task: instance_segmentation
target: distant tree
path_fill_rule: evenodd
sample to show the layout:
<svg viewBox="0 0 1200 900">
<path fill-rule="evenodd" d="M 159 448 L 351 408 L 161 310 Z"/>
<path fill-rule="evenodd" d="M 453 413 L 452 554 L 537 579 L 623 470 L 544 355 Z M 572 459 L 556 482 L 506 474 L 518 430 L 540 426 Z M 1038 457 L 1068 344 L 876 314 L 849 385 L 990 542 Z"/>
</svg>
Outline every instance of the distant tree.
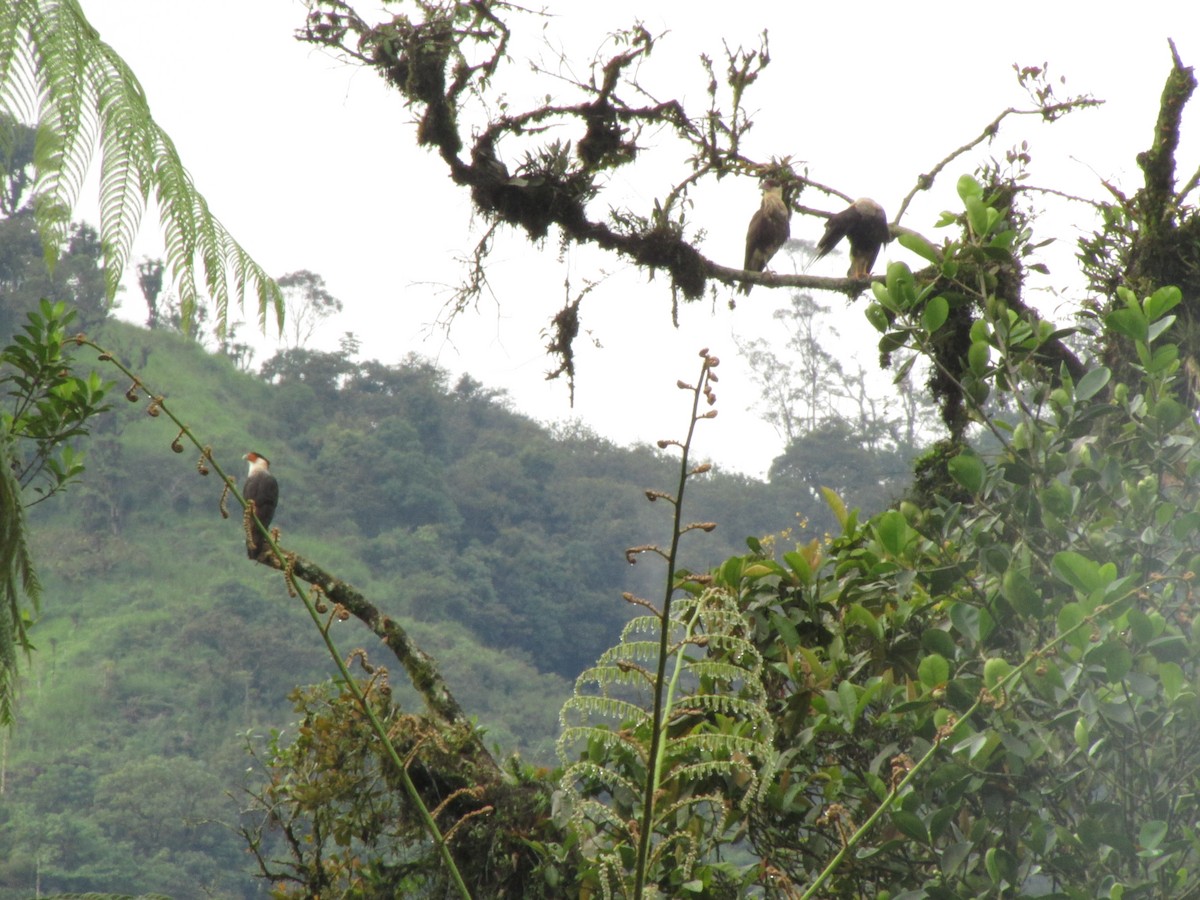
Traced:
<svg viewBox="0 0 1200 900">
<path fill-rule="evenodd" d="M 137 266 L 139 287 L 148 308 L 147 323 L 147 328 L 152 330 L 158 327 L 159 313 L 158 300 L 163 288 L 163 277 L 165 265 L 161 259 L 147 259 L 142 260 Z"/>
<path fill-rule="evenodd" d="M 839 346 L 839 333 L 828 317 L 830 306 L 818 303 L 809 293 L 793 292 L 789 295 L 790 307 L 775 310 L 773 316 L 786 340 L 780 356 L 765 337 L 739 343 L 739 350 L 748 362 L 760 387 L 763 418 L 772 425 L 788 445 L 836 413 L 837 384 L 844 376 L 842 362 L 828 348 Z"/>
<path fill-rule="evenodd" d="M 307 270 L 299 270 L 280 277 L 277 282 L 283 294 L 286 313 L 286 325 L 282 334 L 288 347 L 292 349 L 304 348 L 323 321 L 343 310 L 343 304 L 328 291 L 322 276 Z"/>
</svg>

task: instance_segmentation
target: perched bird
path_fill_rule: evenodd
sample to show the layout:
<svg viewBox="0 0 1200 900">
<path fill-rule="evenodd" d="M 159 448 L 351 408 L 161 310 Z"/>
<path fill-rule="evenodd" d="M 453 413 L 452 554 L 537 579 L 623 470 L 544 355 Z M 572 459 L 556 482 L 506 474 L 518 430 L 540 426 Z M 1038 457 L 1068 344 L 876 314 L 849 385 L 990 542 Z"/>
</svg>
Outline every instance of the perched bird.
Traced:
<svg viewBox="0 0 1200 900">
<path fill-rule="evenodd" d="M 851 263 L 848 273 L 849 278 L 868 278 L 882 246 L 891 240 L 886 214 L 879 204 L 868 198 L 860 198 L 845 210 L 830 217 L 827 222 L 824 233 L 817 245 L 817 258 L 821 258 L 833 250 L 843 236 L 848 237 Z"/>
<path fill-rule="evenodd" d="M 264 528 L 269 528 L 277 506 L 279 492 L 277 479 L 269 472 L 270 463 L 264 456 L 251 451 L 243 457 L 248 463 L 248 472 L 242 491 L 244 499 L 249 503 Z M 260 557 L 265 543 L 265 536 L 256 524 L 251 526 L 249 533 L 249 542 L 247 548 L 249 558 L 256 559 Z"/>
<path fill-rule="evenodd" d="M 747 232 L 744 269 L 748 271 L 763 272 L 769 261 L 790 236 L 790 210 L 783 198 L 781 182 L 768 178 L 762 185 L 762 203 L 751 219 Z M 741 286 L 741 293 L 749 295 L 752 284 L 745 281 Z"/>
</svg>

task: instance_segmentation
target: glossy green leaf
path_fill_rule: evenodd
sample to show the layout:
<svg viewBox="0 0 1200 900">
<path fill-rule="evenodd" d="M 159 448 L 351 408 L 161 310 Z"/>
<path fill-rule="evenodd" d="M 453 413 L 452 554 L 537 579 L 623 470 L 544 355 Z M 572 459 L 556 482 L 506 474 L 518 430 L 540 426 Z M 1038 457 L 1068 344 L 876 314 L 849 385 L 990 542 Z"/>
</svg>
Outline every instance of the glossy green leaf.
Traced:
<svg viewBox="0 0 1200 900">
<path fill-rule="evenodd" d="M 985 341 L 973 341 L 968 350 L 968 365 L 972 373 L 978 376 L 982 376 L 986 373 L 990 362 L 991 346 Z"/>
<path fill-rule="evenodd" d="M 964 202 L 970 198 L 981 199 L 983 195 L 983 189 L 979 182 L 975 180 L 972 176 L 963 174 L 958 180 L 956 185 L 956 189 L 959 196 Z"/>
<path fill-rule="evenodd" d="M 1181 668 L 1176 662 L 1164 662 L 1159 665 L 1158 670 L 1159 679 L 1162 685 L 1164 694 L 1170 702 L 1174 702 L 1181 692 L 1184 682 L 1184 676 Z"/>
<path fill-rule="evenodd" d="M 1146 316 L 1152 321 L 1159 319 L 1163 315 L 1182 301 L 1182 293 L 1177 286 L 1166 286 L 1155 291 L 1153 295 L 1145 300 L 1144 307 Z"/>
<path fill-rule="evenodd" d="M 840 525 L 844 528 L 848 520 L 848 512 L 843 501 L 836 491 L 830 488 L 822 486 L 820 489 L 822 496 Z"/>
<path fill-rule="evenodd" d="M 1140 310 L 1124 308 L 1111 311 L 1104 319 L 1107 326 L 1118 333 L 1135 340 L 1146 341 L 1148 336 L 1148 323 L 1145 316 Z"/>
<path fill-rule="evenodd" d="M 947 466 L 952 478 L 972 494 L 976 494 L 981 491 L 986 473 L 986 468 L 982 460 L 977 456 L 968 452 L 962 452 L 948 461 Z"/>
<path fill-rule="evenodd" d="M 1075 387 L 1075 395 L 1078 400 L 1086 400 L 1091 398 L 1107 385 L 1111 379 L 1111 370 L 1103 366 L 1087 371 Z"/>
<path fill-rule="evenodd" d="M 998 886 L 1014 885 L 1018 877 L 1018 868 L 1016 860 L 1008 851 L 998 847 L 991 847 L 985 855 L 985 868 L 993 883 Z"/>
<path fill-rule="evenodd" d="M 984 664 L 984 683 L 989 690 L 993 690 L 1006 678 L 1012 673 L 1013 667 L 1007 660 L 997 657 L 991 657 Z"/>
<path fill-rule="evenodd" d="M 916 291 L 913 276 L 907 265 L 901 262 L 893 262 L 888 266 L 886 274 L 886 282 L 888 293 L 900 310 L 908 310 L 916 301 Z"/>
<path fill-rule="evenodd" d="M 930 843 L 929 833 L 921 819 L 917 815 L 902 809 L 892 810 L 891 816 L 892 822 L 901 833 L 923 845 Z"/>
<path fill-rule="evenodd" d="M 1138 843 L 1143 849 L 1152 850 L 1158 849 L 1168 832 L 1168 823 L 1161 820 L 1152 820 L 1143 823 L 1139 830 Z"/>
<path fill-rule="evenodd" d="M 900 245 L 936 265 L 940 263 L 940 254 L 933 244 L 915 232 L 904 232 L 898 236 L 897 240 Z"/>
<path fill-rule="evenodd" d="M 965 206 L 969 223 L 972 231 L 977 237 L 985 236 L 989 230 L 989 209 L 980 198 L 971 196 L 965 199 Z"/>
<path fill-rule="evenodd" d="M 941 860 L 941 870 L 947 876 L 952 875 L 969 856 L 974 848 L 974 844 L 969 841 L 961 841 L 948 846 L 942 851 Z"/>
<path fill-rule="evenodd" d="M 844 623 L 847 627 L 858 625 L 864 628 L 877 640 L 882 641 L 884 636 L 883 627 L 876 616 L 860 604 L 850 604 L 846 609 L 844 617 Z"/>
<path fill-rule="evenodd" d="M 1078 749 L 1082 752 L 1086 752 L 1090 746 L 1090 730 L 1085 719 L 1081 716 L 1076 721 L 1073 732 L 1074 741 Z"/>
<path fill-rule="evenodd" d="M 889 510 L 878 517 L 873 525 L 880 543 L 888 553 L 894 556 L 902 553 L 907 542 L 910 531 L 909 526 L 902 513 L 898 510 Z"/>
<path fill-rule="evenodd" d="M 949 679 L 950 671 L 949 662 L 939 654 L 935 653 L 922 658 L 918 666 L 918 678 L 921 684 L 927 688 L 933 688 L 942 685 Z"/>
<path fill-rule="evenodd" d="M 1105 584 L 1101 576 L 1101 565 L 1074 551 L 1061 551 L 1054 556 L 1051 562 L 1052 572 L 1061 580 L 1086 594 L 1102 588 Z"/>
<path fill-rule="evenodd" d="M 868 321 L 875 329 L 881 333 L 886 333 L 890 325 L 890 320 L 884 307 L 880 304 L 876 302 L 868 305 L 865 311 L 865 316 Z"/>
<path fill-rule="evenodd" d="M 1166 317 L 1150 323 L 1147 330 L 1147 340 L 1153 342 L 1171 327 L 1176 320 L 1176 316 L 1166 316 Z"/>
<path fill-rule="evenodd" d="M 955 603 L 950 610 L 950 620 L 957 631 L 974 642 L 979 642 L 981 635 L 981 616 L 978 608 L 965 603 Z"/>
<path fill-rule="evenodd" d="M 1067 640 L 1073 645 L 1081 649 L 1087 646 L 1089 642 L 1089 637 L 1087 629 L 1083 627 L 1087 617 L 1083 607 L 1077 603 L 1068 603 L 1059 611 L 1057 624 L 1059 635 L 1067 635 Z"/>
<path fill-rule="evenodd" d="M 1017 612 L 1029 616 L 1038 616 L 1044 611 L 1044 600 L 1041 594 L 1034 586 L 1028 577 L 1015 567 L 1010 567 L 1005 571 L 1002 581 L 1002 591 L 1005 597 Z"/>
<path fill-rule="evenodd" d="M 950 306 L 944 296 L 939 295 L 931 298 L 926 304 L 922 312 L 922 327 L 931 334 L 939 329 L 947 320 Z"/>
</svg>

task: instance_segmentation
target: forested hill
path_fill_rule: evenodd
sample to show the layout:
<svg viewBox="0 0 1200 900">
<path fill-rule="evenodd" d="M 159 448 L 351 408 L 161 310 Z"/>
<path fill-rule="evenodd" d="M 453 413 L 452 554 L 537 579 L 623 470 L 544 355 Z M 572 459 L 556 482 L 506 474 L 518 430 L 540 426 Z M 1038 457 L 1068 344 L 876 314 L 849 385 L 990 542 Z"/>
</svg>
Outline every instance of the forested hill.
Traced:
<svg viewBox="0 0 1200 900">
<path fill-rule="evenodd" d="M 467 379 L 449 385 L 445 372 L 424 361 L 355 364 L 343 355 L 294 350 L 273 359 L 259 376 L 239 371 L 227 356 L 209 353 L 177 333 L 107 321 L 92 336 L 135 370 L 212 449 L 216 462 L 241 479 L 248 449 L 268 456 L 281 485 L 280 542 L 350 582 L 409 629 L 418 643 L 436 659 L 461 705 L 481 721 L 498 747 L 550 762 L 558 712 L 576 674 L 616 640 L 632 609 L 621 593 L 658 597 L 663 570 L 648 560 L 629 566 L 625 547 L 669 540 L 669 508 L 647 502 L 645 488 L 673 491 L 678 475 L 674 457 L 655 448 L 621 449 L 583 430 L 556 434 L 508 408 L 503 396 Z M 219 478 L 199 475 L 194 452 L 172 453 L 173 424 L 124 399 L 121 383 L 112 390 L 112 408 L 84 444 L 88 469 L 80 483 L 30 510 L 34 547 L 44 586 L 42 619 L 32 631 L 37 647 L 4 764 L 5 810 L 0 884 L 29 884 L 27 867 L 38 861 L 63 889 L 117 888 L 131 860 L 162 858 L 162 877 L 130 881 L 129 888 L 180 891 L 178 878 L 237 892 L 216 873 L 243 870 L 239 842 L 231 833 L 195 823 L 235 820 L 237 807 L 222 794 L 239 789 L 247 766 L 246 742 L 260 746 L 273 728 L 289 735 L 291 688 L 327 679 L 331 668 L 311 623 L 275 571 L 247 560 L 237 507 L 223 519 Z M 700 570 L 743 548 L 745 537 L 796 528 L 798 513 L 820 517 L 807 486 L 767 485 L 717 472 L 698 482 L 686 501 L 687 519 L 717 521 L 715 533 L 688 535 L 684 564 Z M 374 662 L 400 669 L 353 619 L 333 630 L 343 654 L 365 644 Z M 681 394 L 680 409 L 663 409 L 664 437 L 683 435 L 688 411 Z"/>
</svg>

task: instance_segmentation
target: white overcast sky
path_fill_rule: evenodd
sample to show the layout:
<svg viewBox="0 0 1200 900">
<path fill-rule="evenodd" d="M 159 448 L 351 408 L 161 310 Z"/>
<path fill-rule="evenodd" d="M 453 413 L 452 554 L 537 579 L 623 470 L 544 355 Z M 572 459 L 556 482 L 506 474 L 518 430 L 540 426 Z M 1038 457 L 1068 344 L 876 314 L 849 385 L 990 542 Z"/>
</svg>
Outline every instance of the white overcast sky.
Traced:
<svg viewBox="0 0 1200 900">
<path fill-rule="evenodd" d="M 787 291 L 758 289 L 730 312 L 727 293 L 683 308 L 681 329 L 673 329 L 665 278 L 652 282 L 623 260 L 577 249 L 561 258 L 554 237 L 538 249 L 519 236 L 499 242 L 489 274 L 494 293 L 446 335 L 429 327 L 464 271 L 460 262 L 481 235 L 464 191 L 452 185 L 440 161 L 415 147 L 411 114 L 375 74 L 293 40 L 306 11 L 296 0 L 81 0 L 89 20 L 130 65 L 211 209 L 260 263 L 275 276 L 303 268 L 320 273 L 347 308 L 312 344 L 330 350 L 350 330 L 364 342 L 362 356 L 392 363 L 415 351 L 510 394 L 517 409 L 546 421 L 577 418 L 620 444 L 682 435 L 686 410 L 675 380 L 694 376 L 702 345 L 723 356 L 717 420 L 704 426 L 698 451 L 725 467 L 760 475 L 783 447 L 754 409 L 755 391 L 732 340 L 772 335 L 772 311 L 787 304 Z M 721 71 L 724 45 L 754 47 L 763 28 L 770 32 L 771 63 L 749 97 L 756 124 L 745 152 L 763 158 L 789 156 L 806 162 L 811 177 L 854 196 L 872 196 L 892 212 L 917 178 L 1008 106 L 1029 106 L 1011 66 L 1049 64 L 1059 94 L 1088 93 L 1107 102 L 1048 127 L 1029 117 L 1011 119 L 993 143 L 962 158 L 909 211 L 904 224 L 930 233 L 939 211 L 957 206 L 954 181 L 981 161 L 1027 138 L 1034 157 L 1032 181 L 1074 194 L 1102 196 L 1101 178 L 1132 192 L 1140 183 L 1134 155 L 1148 145 L 1170 57 L 1166 38 L 1173 37 L 1186 64 L 1200 64 L 1200 14 L 1191 0 L 1126 4 L 1059 2 L 1001 7 L 965 2 L 810 3 L 773 0 L 570 3 L 549 2 L 549 20 L 524 19 L 511 66 L 519 91 L 530 86 L 526 56 L 552 57 L 542 35 L 582 74 L 606 34 L 641 18 L 653 33 L 668 32 L 641 68 L 640 81 L 658 98 L 679 97 L 696 113 L 707 103 L 698 55 L 707 52 Z M 752 179 L 726 179 L 698 194 L 692 219 L 707 232 L 700 250 L 726 265 L 740 265 L 746 225 L 759 197 Z M 603 276 L 584 304 L 574 409 L 564 383 L 543 380 L 549 365 L 540 333 L 566 295 Z M 1040 305 L 1048 315 L 1068 316 L 1081 293 L 1071 265 L 1072 240 L 1090 220 L 1079 206 L 1047 202 L 1048 223 L 1064 241 L 1046 257 L 1052 269 Z M 830 294 L 842 337 L 831 339 L 831 350 L 873 364 L 873 339 L 861 325 L 861 310 Z M 620 175 L 614 188 L 621 201 L 645 210 L 681 172 L 666 165 L 640 177 Z M 1199 98 L 1187 118 L 1180 174 L 1185 179 L 1198 164 Z M 162 255 L 153 218 L 146 218 L 135 254 Z M 145 311 L 135 281 L 129 280 L 121 315 L 141 322 Z M 821 223 L 794 216 L 793 237 L 816 240 Z M 817 262 L 813 274 L 843 275 L 845 257 Z M 888 259 L 913 259 L 894 243 L 876 265 L 882 273 Z M 800 201 L 831 209 L 832 202 L 807 193 Z M 781 255 L 772 267 L 785 271 L 792 263 Z"/>
</svg>

